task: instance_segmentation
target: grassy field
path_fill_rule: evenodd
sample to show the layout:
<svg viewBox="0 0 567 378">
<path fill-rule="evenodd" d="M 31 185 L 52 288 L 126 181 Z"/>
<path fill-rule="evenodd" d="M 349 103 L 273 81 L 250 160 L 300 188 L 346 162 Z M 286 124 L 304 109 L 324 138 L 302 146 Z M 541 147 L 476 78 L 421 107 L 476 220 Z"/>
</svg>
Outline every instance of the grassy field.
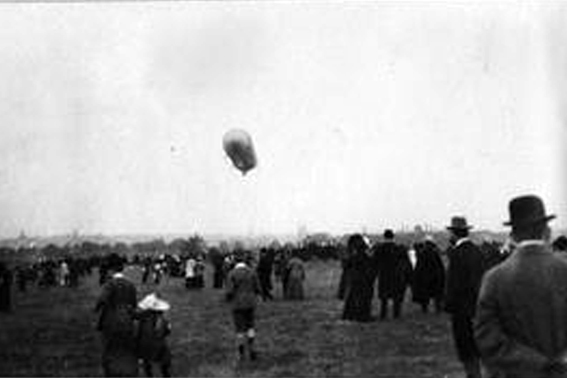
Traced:
<svg viewBox="0 0 567 378">
<path fill-rule="evenodd" d="M 260 304 L 257 317 L 257 341 L 260 357 L 257 362 L 237 363 L 233 331 L 229 309 L 223 301 L 222 291 L 206 288 L 201 291 L 186 291 L 180 279 L 169 278 L 158 286 L 160 293 L 173 305 L 169 315 L 174 331 L 169 340 L 174 357 L 173 376 L 210 377 L 435 377 L 459 378 L 464 376 L 454 353 L 448 320 L 445 315 L 422 314 L 414 304 L 406 302 L 404 319 L 362 324 L 340 321 L 342 305 L 335 297 L 340 271 L 337 262 L 310 262 L 308 266 L 306 289 L 308 299 L 302 302 L 287 302 L 280 299 Z M 94 328 L 96 318 L 92 311 L 99 289 L 95 274 L 77 289 L 61 288 L 40 289 L 35 287 L 25 294 L 15 293 L 14 314 L 0 314 L 0 376 L 100 376 L 100 339 Z M 136 268 L 129 268 L 127 274 L 137 283 L 140 298 L 157 287 L 140 284 L 140 271 Z M 277 298 L 282 298 L 279 286 L 276 291 Z M 374 312 L 379 311 L 376 300 Z"/>
</svg>

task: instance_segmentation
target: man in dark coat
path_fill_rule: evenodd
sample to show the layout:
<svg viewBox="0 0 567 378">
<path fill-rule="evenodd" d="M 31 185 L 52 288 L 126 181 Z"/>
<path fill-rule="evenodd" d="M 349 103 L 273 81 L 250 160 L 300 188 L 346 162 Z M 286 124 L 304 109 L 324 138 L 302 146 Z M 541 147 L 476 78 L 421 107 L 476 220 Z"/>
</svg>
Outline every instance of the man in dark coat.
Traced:
<svg viewBox="0 0 567 378">
<path fill-rule="evenodd" d="M 451 314 L 452 332 L 458 356 L 464 367 L 468 378 L 481 378 L 479 351 L 474 338 L 473 321 L 476 311 L 476 303 L 484 270 L 484 257 L 482 251 L 469 238 L 469 231 L 472 227 L 468 225 L 465 217 L 456 216 L 452 218 L 451 225 L 447 228 L 451 233 L 451 246 L 448 251 L 449 262 L 447 274 L 445 305 L 446 311 Z"/>
<path fill-rule="evenodd" d="M 478 312 L 475 324 L 475 333 L 483 361 L 488 371 L 498 377 L 567 377 L 567 261 L 559 255 L 553 253 L 550 244 L 550 229 L 547 223 L 556 216 L 546 214 L 543 202 L 538 196 L 529 195 L 515 198 L 509 203 L 510 220 L 504 224 L 512 227 L 511 235 L 517 245 L 511 256 L 487 273 L 483 280 L 478 305 Z"/>
<path fill-rule="evenodd" d="M 0 312 L 9 312 L 12 310 L 11 297 L 11 290 L 13 281 L 13 277 L 12 273 L 5 263 L 0 262 Z"/>
<path fill-rule="evenodd" d="M 211 248 L 209 252 L 209 258 L 213 267 L 213 288 L 218 289 L 222 289 L 224 282 L 225 278 L 224 263 L 224 256 L 219 248 Z"/>
<path fill-rule="evenodd" d="M 423 243 L 418 243 L 416 247 L 416 255 L 417 259 L 412 281 L 412 297 L 413 301 L 420 304 L 424 313 L 428 311 L 430 301 L 434 300 L 435 308 L 438 313 L 442 311 L 442 304 L 445 285 L 445 268 L 440 253 L 440 249 L 435 243 L 432 237 L 428 236 Z"/>
<path fill-rule="evenodd" d="M 372 300 L 374 293 L 374 286 L 376 278 L 377 268 L 376 263 L 370 250 L 368 245 L 361 234 L 355 234 L 349 237 L 347 248 L 349 257 L 345 264 L 344 269 L 348 269 L 349 278 L 345 287 L 345 302 L 342 317 L 343 320 L 349 320 L 363 322 L 368 322 L 374 320 L 371 313 L 372 309 Z"/>
<path fill-rule="evenodd" d="M 102 333 L 103 348 L 102 365 L 105 376 L 137 376 L 137 365 L 134 318 L 137 304 L 137 292 L 135 286 L 123 275 L 124 261 L 116 254 L 111 254 L 106 261 L 106 267 L 111 275 L 104 285 L 95 307 L 95 311 L 99 312 L 98 330 Z"/>
<path fill-rule="evenodd" d="M 265 248 L 261 248 L 258 264 L 256 269 L 260 284 L 262 292 L 262 296 L 264 300 L 270 300 L 274 298 L 271 292 L 273 288 L 272 283 L 272 275 L 274 259 L 273 250 L 269 250 Z"/>
<path fill-rule="evenodd" d="M 407 288 L 410 283 L 412 271 L 412 267 L 406 247 L 394 241 L 394 232 L 388 228 L 384 233 L 384 242 L 378 245 L 375 251 L 378 267 L 379 265 L 379 297 L 381 301 L 381 311 L 380 318 L 383 320 L 388 317 L 388 309 L 390 299 L 393 303 L 393 308 L 394 318 L 401 318 L 402 309 L 402 305 Z"/>
</svg>

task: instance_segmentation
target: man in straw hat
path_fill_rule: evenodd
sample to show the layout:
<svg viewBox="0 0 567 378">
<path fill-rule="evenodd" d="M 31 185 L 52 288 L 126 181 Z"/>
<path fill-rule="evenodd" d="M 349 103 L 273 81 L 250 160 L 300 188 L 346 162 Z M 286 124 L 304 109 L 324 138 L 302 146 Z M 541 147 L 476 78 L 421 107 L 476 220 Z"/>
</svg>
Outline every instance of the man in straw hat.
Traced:
<svg viewBox="0 0 567 378">
<path fill-rule="evenodd" d="M 445 295 L 445 310 L 451 314 L 452 331 L 457 354 L 465 369 L 467 378 L 481 378 L 480 355 L 474 337 L 473 320 L 476 310 L 476 303 L 484 269 L 484 259 L 482 251 L 469 238 L 469 232 L 472 226 L 468 225 L 465 217 L 455 215 L 451 220 L 451 224 L 447 228 L 451 233 L 451 246 L 447 252 L 449 263 L 447 271 Z"/>
<path fill-rule="evenodd" d="M 543 201 L 538 197 L 531 194 L 511 199 L 509 206 L 510 220 L 504 224 L 511 227 L 511 236 L 517 244 L 516 249 L 505 261 L 488 272 L 483 280 L 479 298 L 477 318 L 475 324 L 475 333 L 484 364 L 489 372 L 499 377 L 567 377 L 567 261 L 553 253 L 549 242 L 551 233 L 548 222 L 556 216 L 546 214 Z"/>
</svg>

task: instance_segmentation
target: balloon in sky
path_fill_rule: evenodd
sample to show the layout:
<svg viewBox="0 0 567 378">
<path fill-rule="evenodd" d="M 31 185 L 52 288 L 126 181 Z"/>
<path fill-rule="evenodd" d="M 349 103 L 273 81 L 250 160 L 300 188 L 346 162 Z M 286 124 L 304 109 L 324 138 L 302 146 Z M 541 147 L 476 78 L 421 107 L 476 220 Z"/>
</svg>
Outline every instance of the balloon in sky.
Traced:
<svg viewBox="0 0 567 378">
<path fill-rule="evenodd" d="M 238 129 L 232 129 L 225 134 L 223 138 L 223 146 L 224 150 L 236 168 L 241 171 L 243 175 L 255 167 L 257 163 L 256 156 L 251 137 L 246 131 Z"/>
</svg>

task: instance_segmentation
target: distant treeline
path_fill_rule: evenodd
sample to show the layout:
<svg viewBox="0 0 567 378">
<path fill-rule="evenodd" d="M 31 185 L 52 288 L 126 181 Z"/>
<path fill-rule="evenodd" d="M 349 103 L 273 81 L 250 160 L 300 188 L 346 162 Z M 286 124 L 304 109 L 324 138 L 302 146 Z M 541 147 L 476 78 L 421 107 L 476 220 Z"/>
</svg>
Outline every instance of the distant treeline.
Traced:
<svg viewBox="0 0 567 378">
<path fill-rule="evenodd" d="M 33 262 L 43 259 L 63 259 L 69 257 L 80 257 L 103 256 L 113 253 L 128 257 L 128 258 L 165 255 L 175 255 L 183 257 L 191 255 L 207 255 L 212 248 L 225 254 L 237 248 L 255 250 L 262 248 L 295 250 L 303 260 L 309 260 L 313 258 L 322 259 L 338 259 L 345 248 L 348 235 L 333 236 L 329 234 L 310 235 L 295 243 L 288 242 L 283 244 L 276 240 L 265 243 L 251 244 L 247 242 L 235 240 L 225 241 L 213 244 L 207 243 L 203 237 L 196 235 L 186 238 L 178 238 L 169 242 L 159 239 L 142 242 L 127 243 L 123 242 L 111 243 L 101 243 L 86 241 L 79 243 L 60 245 L 51 243 L 41 247 L 30 246 L 24 247 L 0 247 L 0 259 L 9 262 Z M 478 243 L 489 242 L 503 243 L 506 238 L 506 234 L 480 231 L 472 234 L 473 239 Z M 396 234 L 397 241 L 410 247 L 412 244 L 423 240 L 425 233 L 406 232 Z M 448 233 L 441 231 L 428 233 L 443 250 L 448 247 Z M 382 240 L 382 235 L 368 234 L 367 237 L 372 244 Z"/>
</svg>

